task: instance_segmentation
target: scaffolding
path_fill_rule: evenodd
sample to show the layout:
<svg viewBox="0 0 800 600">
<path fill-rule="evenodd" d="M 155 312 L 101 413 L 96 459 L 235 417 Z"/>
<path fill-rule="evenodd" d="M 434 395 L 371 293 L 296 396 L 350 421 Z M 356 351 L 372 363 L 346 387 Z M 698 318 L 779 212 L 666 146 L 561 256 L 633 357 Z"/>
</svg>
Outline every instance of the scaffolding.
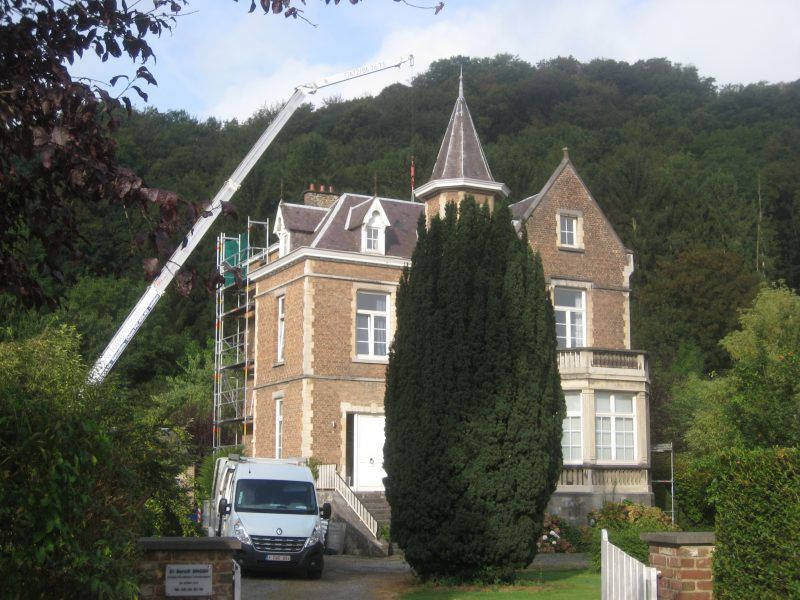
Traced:
<svg viewBox="0 0 800 600">
<path fill-rule="evenodd" d="M 216 270 L 223 280 L 216 290 L 213 444 L 215 450 L 243 445 L 252 433 L 253 408 L 254 320 L 254 288 L 248 278 L 249 268 L 266 263 L 268 258 L 269 222 L 248 219 L 247 231 L 237 236 L 229 236 L 224 233 L 219 234 L 216 249 Z M 256 238 L 263 241 L 263 245 L 256 245 Z"/>
<path fill-rule="evenodd" d="M 657 454 L 669 453 L 669 479 L 652 479 L 651 484 L 657 484 L 668 485 L 668 491 L 670 503 L 669 506 L 669 513 L 671 518 L 671 522 L 675 524 L 676 513 L 675 508 L 675 485 L 674 448 L 672 442 L 653 445 L 650 453 Z M 656 470 L 656 466 L 653 460 L 652 471 L 655 475 Z M 666 511 L 666 505 L 662 509 Z M 663 473 L 663 466 L 661 470 Z"/>
</svg>

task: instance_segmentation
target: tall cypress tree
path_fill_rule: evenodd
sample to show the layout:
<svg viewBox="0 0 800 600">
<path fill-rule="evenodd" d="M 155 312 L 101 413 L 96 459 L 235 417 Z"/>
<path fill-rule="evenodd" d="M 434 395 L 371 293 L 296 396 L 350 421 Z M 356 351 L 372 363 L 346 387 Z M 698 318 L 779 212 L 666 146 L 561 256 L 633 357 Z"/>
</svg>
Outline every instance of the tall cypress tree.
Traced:
<svg viewBox="0 0 800 600">
<path fill-rule="evenodd" d="M 546 292 L 541 260 L 514 230 L 509 210 L 503 204 L 492 213 L 467 199 L 457 214 L 452 204 L 442 219 L 434 218 L 428 227 L 420 221 L 419 237 L 410 268 L 403 275 L 397 297 L 397 328 L 387 372 L 385 469 L 387 497 L 392 508 L 391 535 L 404 550 L 408 563 L 424 578 L 445 576 L 463 579 L 507 579 L 533 560 L 546 504 L 555 489 L 562 462 L 560 443 L 564 404 L 558 373 L 553 310 Z"/>
</svg>

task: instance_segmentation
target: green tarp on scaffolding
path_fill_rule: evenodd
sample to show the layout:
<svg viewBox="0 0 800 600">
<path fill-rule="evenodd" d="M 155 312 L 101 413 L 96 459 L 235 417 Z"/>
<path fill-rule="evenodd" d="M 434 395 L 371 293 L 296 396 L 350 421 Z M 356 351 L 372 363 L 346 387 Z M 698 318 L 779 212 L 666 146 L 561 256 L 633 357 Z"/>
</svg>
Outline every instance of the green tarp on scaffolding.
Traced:
<svg viewBox="0 0 800 600">
<path fill-rule="evenodd" d="M 225 287 L 232 286 L 235 282 L 235 278 L 234 274 L 230 269 L 236 268 L 240 269 L 241 277 L 245 278 L 247 274 L 247 268 L 246 261 L 248 257 L 248 233 L 242 233 L 236 239 L 230 238 L 224 240 L 223 258 L 227 268 L 224 273 L 225 283 Z"/>
</svg>

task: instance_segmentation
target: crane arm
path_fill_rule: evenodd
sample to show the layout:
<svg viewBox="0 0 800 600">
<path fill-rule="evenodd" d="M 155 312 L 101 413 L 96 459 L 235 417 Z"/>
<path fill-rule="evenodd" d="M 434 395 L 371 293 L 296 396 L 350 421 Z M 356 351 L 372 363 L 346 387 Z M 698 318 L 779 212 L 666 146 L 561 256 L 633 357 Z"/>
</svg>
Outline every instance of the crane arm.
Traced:
<svg viewBox="0 0 800 600">
<path fill-rule="evenodd" d="M 223 203 L 229 201 L 260 158 L 300 105 L 307 94 L 313 94 L 325 87 L 400 66 L 407 62 L 413 66 L 413 54 L 393 63 L 379 62 L 340 73 L 319 81 L 298 86 L 289 100 L 281 109 L 233 173 L 216 194 L 206 212 L 198 218 L 184 240 L 167 261 L 158 275 L 146 290 L 110 341 L 94 365 L 89 375 L 89 382 L 98 384 L 103 381 L 164 293 L 175 276 L 222 211 Z"/>
</svg>

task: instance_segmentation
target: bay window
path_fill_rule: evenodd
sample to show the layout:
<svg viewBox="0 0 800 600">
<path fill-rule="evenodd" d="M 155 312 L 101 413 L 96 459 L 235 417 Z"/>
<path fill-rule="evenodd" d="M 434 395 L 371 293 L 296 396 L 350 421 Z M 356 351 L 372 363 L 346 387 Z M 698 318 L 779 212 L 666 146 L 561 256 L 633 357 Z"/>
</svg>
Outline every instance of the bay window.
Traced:
<svg viewBox="0 0 800 600">
<path fill-rule="evenodd" d="M 629 393 L 595 392 L 595 426 L 596 456 L 598 461 L 622 461 L 631 462 L 635 460 L 635 440 L 634 395 Z"/>
</svg>

